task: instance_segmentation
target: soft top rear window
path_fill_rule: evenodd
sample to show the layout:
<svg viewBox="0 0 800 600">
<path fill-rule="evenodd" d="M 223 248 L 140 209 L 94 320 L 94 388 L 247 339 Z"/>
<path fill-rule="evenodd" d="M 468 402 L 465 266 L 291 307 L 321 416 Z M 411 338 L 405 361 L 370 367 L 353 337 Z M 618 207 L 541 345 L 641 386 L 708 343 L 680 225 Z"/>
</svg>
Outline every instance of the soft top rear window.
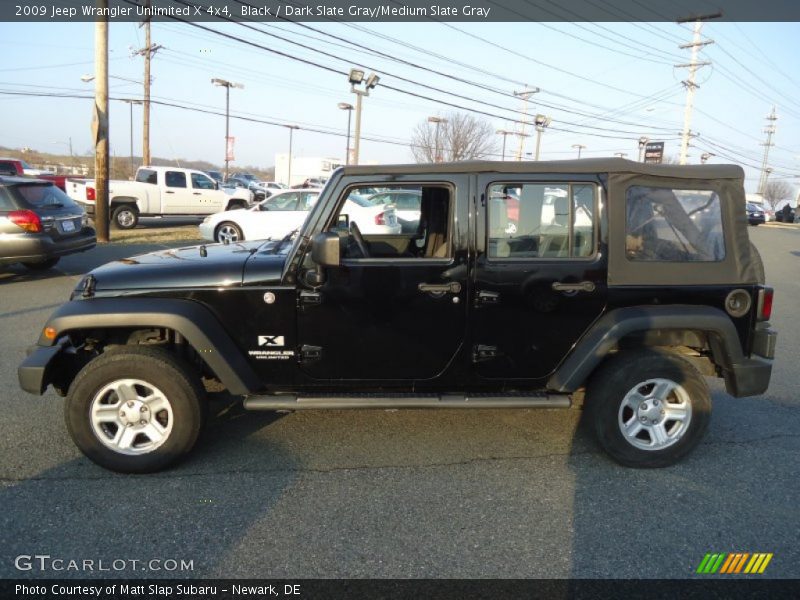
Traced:
<svg viewBox="0 0 800 600">
<path fill-rule="evenodd" d="M 70 207 L 77 206 L 73 200 L 54 184 L 36 183 L 25 183 L 12 186 L 13 192 L 18 200 L 32 208 L 47 208 Z"/>
</svg>

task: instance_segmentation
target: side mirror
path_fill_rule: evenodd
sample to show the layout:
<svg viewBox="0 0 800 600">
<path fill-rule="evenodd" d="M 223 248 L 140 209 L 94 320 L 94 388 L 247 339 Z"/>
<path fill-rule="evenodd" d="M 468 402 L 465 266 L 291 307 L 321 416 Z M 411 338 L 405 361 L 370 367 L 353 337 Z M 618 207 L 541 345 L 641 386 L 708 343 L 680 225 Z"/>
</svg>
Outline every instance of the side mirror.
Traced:
<svg viewBox="0 0 800 600">
<path fill-rule="evenodd" d="M 338 267 L 340 263 L 341 248 L 340 237 L 336 232 L 330 231 L 318 233 L 313 239 L 311 255 L 314 262 L 319 267 Z"/>
<path fill-rule="evenodd" d="M 220 189 L 220 185 L 218 181 L 214 181 L 213 183 L 215 191 Z"/>
</svg>

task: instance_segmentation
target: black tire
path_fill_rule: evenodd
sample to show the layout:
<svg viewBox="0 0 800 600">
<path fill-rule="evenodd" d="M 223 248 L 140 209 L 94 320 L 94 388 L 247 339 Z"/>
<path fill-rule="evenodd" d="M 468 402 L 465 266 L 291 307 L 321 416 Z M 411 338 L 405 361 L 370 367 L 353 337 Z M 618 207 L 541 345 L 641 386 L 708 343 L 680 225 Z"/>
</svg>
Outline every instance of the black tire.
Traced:
<svg viewBox="0 0 800 600">
<path fill-rule="evenodd" d="M 22 264 L 29 269 L 36 271 L 46 270 L 51 268 L 55 266 L 59 261 L 59 257 L 53 257 L 40 262 L 23 262 Z"/>
<path fill-rule="evenodd" d="M 709 389 L 702 375 L 689 363 L 677 355 L 662 350 L 647 349 L 621 352 L 607 360 L 593 375 L 587 388 L 585 408 L 599 445 L 616 461 L 625 466 L 641 468 L 657 468 L 673 465 L 690 452 L 701 440 L 709 425 L 712 406 Z M 638 444 L 655 445 L 656 441 L 650 433 L 654 429 L 651 424 L 658 419 L 663 419 L 664 429 L 675 438 L 661 449 L 644 449 L 635 445 L 622 431 L 622 421 L 638 424 L 642 418 L 647 424 L 647 416 L 623 406 L 625 397 L 637 388 L 645 397 L 639 406 L 656 412 L 653 420 L 639 433 Z M 655 390 L 644 383 L 655 379 L 668 380 L 679 385 L 679 390 L 670 393 L 669 399 L 673 401 L 680 398 L 683 393 L 692 408 L 687 426 L 681 420 L 669 420 L 660 409 L 664 404 L 647 397 L 649 390 Z"/>
<path fill-rule="evenodd" d="M 109 350 L 88 363 L 78 374 L 70 386 L 65 403 L 65 419 L 68 431 L 78 448 L 91 460 L 104 468 L 123 473 L 146 473 L 158 471 L 172 465 L 186 455 L 195 444 L 203 422 L 205 393 L 199 377 L 187 364 L 164 349 L 150 346 L 121 346 Z M 127 454 L 114 450 L 102 442 L 93 428 L 91 415 L 94 398 L 106 386 L 121 379 L 136 379 L 156 388 L 167 398 L 171 413 L 171 428 L 160 445 L 140 454 Z M 113 436 L 113 429 L 108 436 Z"/>
<path fill-rule="evenodd" d="M 229 243 L 234 243 L 243 241 L 245 239 L 241 228 L 235 223 L 231 221 L 226 221 L 219 224 L 216 229 L 214 235 L 215 242 L 224 242 L 226 237 L 226 232 L 232 236 L 227 238 Z"/>
<path fill-rule="evenodd" d="M 134 205 L 126 204 L 122 204 L 114 207 L 112 211 L 112 222 L 117 229 L 126 230 L 132 229 L 136 227 L 138 223 L 139 217 L 138 209 Z"/>
</svg>

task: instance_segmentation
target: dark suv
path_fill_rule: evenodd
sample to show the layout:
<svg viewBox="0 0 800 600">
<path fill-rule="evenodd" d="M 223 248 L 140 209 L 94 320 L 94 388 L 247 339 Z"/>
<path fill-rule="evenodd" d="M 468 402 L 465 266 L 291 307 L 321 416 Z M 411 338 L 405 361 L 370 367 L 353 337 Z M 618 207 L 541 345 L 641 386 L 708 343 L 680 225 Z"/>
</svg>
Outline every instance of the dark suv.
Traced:
<svg viewBox="0 0 800 600">
<path fill-rule="evenodd" d="M 254 175 L 247 173 L 235 173 L 230 175 L 226 181 L 226 185 L 250 190 L 254 196 L 254 200 L 257 202 L 263 201 L 267 196 L 266 190 L 258 185 L 258 180 Z"/>
<path fill-rule="evenodd" d="M 53 183 L 18 177 L 0 177 L 0 266 L 19 262 L 31 269 L 46 269 L 55 265 L 61 256 L 89 250 L 96 245 L 95 230 L 87 225 L 84 211 Z"/>
<path fill-rule="evenodd" d="M 711 399 L 705 376 L 723 378 L 727 392 L 736 397 L 762 394 L 769 385 L 776 337 L 769 323 L 773 293 L 764 283 L 763 265 L 748 236 L 742 168 L 724 165 L 646 165 L 616 158 L 555 162 L 498 162 L 346 167 L 335 172 L 301 228 L 279 240 L 210 245 L 158 252 L 108 264 L 84 276 L 69 300 L 50 317 L 31 353 L 18 370 L 22 389 L 41 395 L 50 384 L 66 398 L 66 423 L 74 441 L 94 462 L 118 471 L 143 472 L 160 469 L 189 452 L 198 437 L 206 403 L 202 378 L 217 380 L 251 410 L 374 408 L 552 408 L 583 404 L 601 447 L 624 466 L 657 467 L 673 464 L 696 446 L 710 423 Z M 375 213 L 352 210 L 348 198 L 375 190 L 415 190 L 420 195 L 417 225 L 405 232 L 364 233 Z M 512 191 L 518 202 L 513 229 L 504 197 Z"/>
</svg>

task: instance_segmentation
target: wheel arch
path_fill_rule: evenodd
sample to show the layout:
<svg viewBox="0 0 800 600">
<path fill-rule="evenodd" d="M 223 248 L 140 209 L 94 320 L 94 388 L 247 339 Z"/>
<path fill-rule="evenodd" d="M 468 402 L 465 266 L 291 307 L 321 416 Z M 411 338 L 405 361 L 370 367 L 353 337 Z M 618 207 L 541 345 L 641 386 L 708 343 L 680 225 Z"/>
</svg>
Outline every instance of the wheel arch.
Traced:
<svg viewBox="0 0 800 600">
<path fill-rule="evenodd" d="M 261 388 L 260 381 L 243 354 L 211 311 L 199 303 L 180 299 L 128 298 L 101 298 L 89 300 L 71 301 L 61 306 L 49 319 L 46 327 L 55 329 L 57 341 L 49 339 L 42 334 L 39 339 L 37 351 L 31 354 L 19 370 L 20 382 L 28 366 L 26 378 L 29 382 L 23 389 L 35 392 L 32 388 L 39 387 L 41 394 L 50 382 L 62 354 L 69 355 L 69 344 L 62 341 L 71 334 L 115 332 L 125 335 L 129 332 L 156 328 L 170 330 L 184 339 L 206 366 L 233 395 L 249 394 Z M 40 350 L 45 360 L 36 361 L 34 357 Z M 53 352 L 59 344 L 60 350 Z"/>
<path fill-rule="evenodd" d="M 602 316 L 585 334 L 548 380 L 547 388 L 561 392 L 573 392 L 583 385 L 608 355 L 621 348 L 641 346 L 675 350 L 680 355 L 680 348 L 701 346 L 708 349 L 713 364 L 709 365 L 708 356 L 683 356 L 706 374 L 715 374 L 715 366 L 722 370 L 729 393 L 737 395 L 736 367 L 745 361 L 737 331 L 728 315 L 718 308 L 689 305 L 673 305 L 669 306 L 640 306 L 615 309 Z"/>
</svg>

